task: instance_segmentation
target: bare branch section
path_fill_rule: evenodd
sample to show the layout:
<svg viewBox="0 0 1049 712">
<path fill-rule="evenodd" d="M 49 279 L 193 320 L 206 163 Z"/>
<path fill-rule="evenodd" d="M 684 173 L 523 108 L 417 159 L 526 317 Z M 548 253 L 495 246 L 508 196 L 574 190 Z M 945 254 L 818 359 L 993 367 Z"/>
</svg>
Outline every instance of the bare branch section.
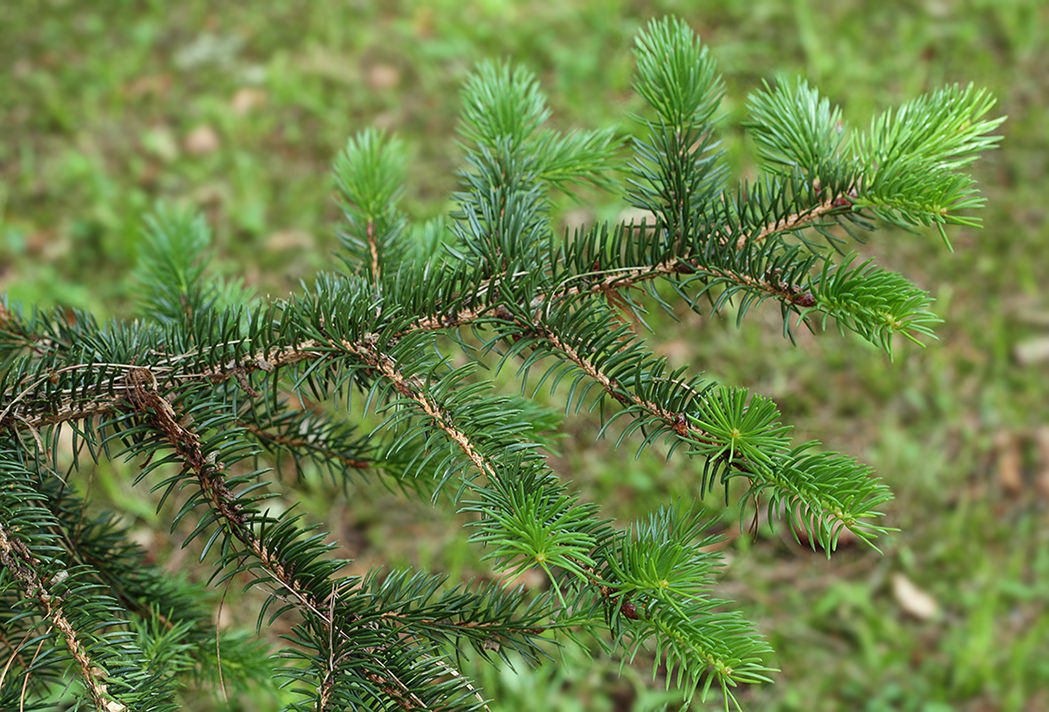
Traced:
<svg viewBox="0 0 1049 712">
<path fill-rule="evenodd" d="M 381 267 L 374 221 L 368 221 L 366 229 L 367 234 L 367 238 L 371 260 L 371 269 L 372 277 L 375 283 L 379 282 L 381 278 Z"/>
</svg>

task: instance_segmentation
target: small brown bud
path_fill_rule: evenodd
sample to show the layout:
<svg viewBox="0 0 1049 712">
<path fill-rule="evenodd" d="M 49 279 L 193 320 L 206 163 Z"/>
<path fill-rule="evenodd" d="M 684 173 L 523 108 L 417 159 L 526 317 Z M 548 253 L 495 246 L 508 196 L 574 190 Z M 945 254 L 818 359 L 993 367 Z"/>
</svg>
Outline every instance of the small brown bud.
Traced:
<svg viewBox="0 0 1049 712">
<path fill-rule="evenodd" d="M 802 307 L 808 308 L 816 306 L 816 300 L 814 296 L 811 292 L 804 292 L 796 295 L 791 299 L 792 303 Z"/>
</svg>

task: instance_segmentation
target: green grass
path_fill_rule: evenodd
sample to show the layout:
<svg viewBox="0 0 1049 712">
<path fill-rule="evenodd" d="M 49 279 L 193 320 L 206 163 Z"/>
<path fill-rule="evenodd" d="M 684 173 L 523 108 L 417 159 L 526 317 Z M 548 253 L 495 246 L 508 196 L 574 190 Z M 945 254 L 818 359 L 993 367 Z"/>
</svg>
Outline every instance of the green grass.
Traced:
<svg viewBox="0 0 1049 712">
<path fill-rule="evenodd" d="M 75 306 L 106 314 L 125 314 L 141 218 L 158 201 L 188 202 L 204 212 L 216 235 L 216 270 L 245 278 L 263 293 L 282 295 L 331 262 L 337 213 L 329 163 L 351 134 L 370 125 L 398 132 L 411 154 L 406 209 L 422 220 L 446 211 L 459 159 L 453 136 L 460 83 L 476 60 L 500 56 L 528 64 L 540 76 L 560 127 L 629 126 L 632 35 L 650 16 L 674 13 L 686 18 L 709 45 L 728 81 L 722 121 L 733 166 L 750 172 L 752 149 L 738 127 L 746 93 L 777 72 L 804 74 L 860 125 L 879 109 L 952 81 L 991 88 L 1007 121 L 1002 146 L 976 168 L 988 202 L 984 230 L 953 230 L 951 255 L 933 234 L 877 233 L 863 251 L 933 292 L 945 322 L 927 350 L 904 346 L 892 362 L 856 340 L 829 334 L 785 342 L 774 317 L 755 312 L 739 331 L 729 315 L 660 326 L 672 359 L 775 398 L 800 439 L 813 437 L 872 464 L 896 492 L 887 521 L 902 531 L 881 541 L 882 553 L 847 548 L 828 561 L 763 523 L 754 536 L 738 532 L 736 513 L 712 496 L 712 511 L 723 518 L 730 561 L 719 590 L 755 618 L 776 647 L 779 684 L 744 691 L 750 710 L 1039 710 L 1049 708 L 1049 503 L 1049 456 L 1037 443 L 1049 422 L 1045 364 L 1019 364 L 1012 356 L 1018 342 L 1046 335 L 1046 196 L 1049 192 L 1049 10 L 1041 0 L 855 3 L 820 0 L 688 3 L 566 0 L 560 3 L 470 2 L 97 3 L 38 1 L 0 6 L 0 232 L 0 289 L 30 304 Z M 306 507 L 344 541 L 361 569 L 388 559 L 447 569 L 455 577 L 487 574 L 456 536 L 454 518 L 367 485 L 347 496 L 316 480 L 301 487 Z M 631 517 L 670 497 L 693 497 L 695 482 L 688 461 L 663 462 L 655 451 L 631 464 L 632 448 L 594 439 L 596 415 L 568 414 L 556 464 L 612 515 Z M 593 664 L 569 648 L 563 665 L 539 671 L 478 673 L 509 709 L 652 710 L 662 697 L 644 671 L 617 678 L 618 661 L 601 657 Z M 99 471 L 84 485 L 126 508 L 162 561 L 172 545 L 148 538 L 153 517 L 116 468 Z M 941 613 L 925 621 L 907 615 L 893 593 L 893 574 L 903 574 L 938 601 Z M 620 205 L 609 195 L 565 204 L 567 222 L 614 216 Z M 1010 456 L 1019 462 L 1020 488 L 1005 487 Z"/>
</svg>

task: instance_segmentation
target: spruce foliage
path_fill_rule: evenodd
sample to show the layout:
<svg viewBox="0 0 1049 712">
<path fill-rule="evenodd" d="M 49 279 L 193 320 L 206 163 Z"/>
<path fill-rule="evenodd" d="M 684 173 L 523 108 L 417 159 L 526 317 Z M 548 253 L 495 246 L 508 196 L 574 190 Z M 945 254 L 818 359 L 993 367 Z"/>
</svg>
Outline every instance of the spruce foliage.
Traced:
<svg viewBox="0 0 1049 712">
<path fill-rule="evenodd" d="M 917 341 L 932 336 L 931 298 L 904 278 L 856 257 L 847 238 L 864 239 L 882 221 L 911 228 L 975 224 L 980 199 L 965 166 L 996 143 L 987 92 L 951 86 L 882 114 L 858 132 L 805 81 L 784 79 L 750 96 L 748 124 L 764 173 L 755 181 L 731 185 L 718 146 L 715 117 L 724 88 L 712 56 L 686 25 L 673 19 L 652 22 L 638 37 L 635 89 L 645 102 L 643 137 L 625 146 L 612 130 L 560 133 L 544 126 L 550 114 L 535 78 L 524 68 L 484 63 L 465 84 L 459 137 L 466 161 L 453 213 L 446 220 L 414 227 L 397 205 L 407 168 L 398 141 L 373 130 L 354 136 L 334 164 L 343 209 L 341 266 L 285 300 L 258 300 L 242 285 L 207 276 L 208 225 L 192 212 L 162 209 L 147 221 L 139 265 L 136 319 L 99 323 L 91 314 L 42 311 L 4 301 L 0 318 L 0 644 L 5 649 L 0 708 L 46 709 L 49 692 L 73 679 L 83 691 L 82 708 L 101 710 L 175 710 L 178 688 L 191 680 L 228 687 L 277 676 L 302 695 L 291 710 L 482 710 L 485 698 L 460 672 L 462 650 L 540 660 L 547 640 L 583 632 L 602 635 L 627 659 L 646 648 L 688 695 L 717 685 L 729 706 L 736 685 L 768 680 L 768 647 L 751 624 L 709 593 L 719 565 L 698 506 L 677 502 L 621 529 L 550 470 L 543 455 L 543 413 L 528 398 L 499 394 L 479 364 L 487 357 L 514 369 L 525 394 L 545 385 L 564 394 L 570 408 L 595 408 L 608 423 L 624 422 L 623 448 L 665 440 L 675 455 L 694 459 L 696 496 L 740 477 L 750 484 L 745 499 L 781 512 L 829 553 L 846 528 L 873 545 L 889 492 L 863 464 L 813 443 L 794 443 L 772 400 L 703 375 L 670 369 L 629 317 L 643 321 L 642 297 L 669 310 L 678 302 L 707 315 L 734 304 L 741 321 L 757 303 L 778 301 L 786 337 L 798 328 L 852 330 L 891 354 L 896 335 Z M 347 577 L 331 536 L 298 512 L 268 505 L 283 485 L 272 476 L 274 463 L 288 456 L 350 481 L 366 472 L 470 517 L 469 538 L 506 580 L 538 568 L 551 582 L 545 593 L 505 584 L 465 585 L 428 572 L 384 569 Z M 172 525 L 190 524 L 214 583 L 246 578 L 269 594 L 257 615 L 260 629 L 282 615 L 295 623 L 281 658 L 268 662 L 257 643 L 227 634 L 217 637 L 202 592 L 143 563 L 143 552 L 112 517 L 90 517 L 70 481 L 95 461 L 129 459 L 138 469 L 136 484 L 183 501 Z M 550 190 L 616 186 L 625 170 L 625 200 L 651 217 L 637 224 L 601 223 L 561 236 L 551 225 Z M 449 346 L 478 356 L 462 366 L 450 357 Z M 364 415 L 382 424 L 362 429 Z"/>
</svg>

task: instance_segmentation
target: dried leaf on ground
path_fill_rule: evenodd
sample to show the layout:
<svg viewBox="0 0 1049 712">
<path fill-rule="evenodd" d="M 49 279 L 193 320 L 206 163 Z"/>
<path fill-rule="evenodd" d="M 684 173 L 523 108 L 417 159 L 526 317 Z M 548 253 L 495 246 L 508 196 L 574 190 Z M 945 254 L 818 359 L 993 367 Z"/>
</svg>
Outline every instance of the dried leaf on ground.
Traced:
<svg viewBox="0 0 1049 712">
<path fill-rule="evenodd" d="M 892 590 L 895 600 L 904 612 L 920 620 L 929 620 L 938 616 L 940 609 L 938 601 L 931 595 L 919 587 L 903 574 L 897 572 L 892 575 Z"/>
</svg>

